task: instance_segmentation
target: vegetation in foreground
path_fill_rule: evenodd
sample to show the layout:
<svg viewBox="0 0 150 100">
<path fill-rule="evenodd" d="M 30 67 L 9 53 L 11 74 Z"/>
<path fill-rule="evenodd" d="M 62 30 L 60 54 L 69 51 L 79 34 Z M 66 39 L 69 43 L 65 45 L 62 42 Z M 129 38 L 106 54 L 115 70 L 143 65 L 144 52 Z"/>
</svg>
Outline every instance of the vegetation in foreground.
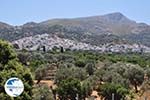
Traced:
<svg viewBox="0 0 150 100">
<path fill-rule="evenodd" d="M 15 52 L 12 46 L 8 43 L 4 41 L 0 41 L 0 70 L 0 86 L 3 87 L 6 80 L 10 77 L 16 76 L 23 80 L 25 86 L 25 90 L 21 96 L 16 99 L 18 100 L 22 100 L 22 98 L 26 100 L 53 100 L 56 98 L 63 100 L 70 100 L 68 99 L 74 100 L 78 99 L 79 100 L 83 100 L 90 97 L 93 90 L 97 91 L 100 96 L 106 100 L 111 100 L 113 94 L 115 100 L 121 100 L 121 99 L 125 100 L 137 97 L 133 95 L 142 94 L 147 88 L 145 86 L 149 87 L 150 71 L 150 54 L 113 54 L 109 53 L 103 54 L 91 51 L 77 51 L 63 50 L 63 48 L 57 49 L 59 50 L 54 49 L 51 51 L 46 52 L 42 51 L 28 51 L 24 50 Z M 54 81 L 56 86 L 52 87 L 44 86 L 40 84 L 40 81 L 46 78 L 48 74 L 49 69 L 53 69 L 51 68 L 56 67 L 52 81 Z M 2 100 L 15 99 L 7 96 L 3 88 L 0 91 L 0 97 Z M 33 78 L 38 81 L 33 88 Z"/>
</svg>

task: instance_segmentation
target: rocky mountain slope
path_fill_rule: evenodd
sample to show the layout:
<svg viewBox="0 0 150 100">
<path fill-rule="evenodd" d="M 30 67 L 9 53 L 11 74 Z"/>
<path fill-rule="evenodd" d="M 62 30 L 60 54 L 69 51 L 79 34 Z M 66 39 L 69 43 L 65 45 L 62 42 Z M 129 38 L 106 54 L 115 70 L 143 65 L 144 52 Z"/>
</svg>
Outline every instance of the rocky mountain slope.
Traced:
<svg viewBox="0 0 150 100">
<path fill-rule="evenodd" d="M 113 13 L 99 16 L 85 17 L 81 18 L 63 19 L 53 19 L 45 21 L 40 23 L 30 22 L 25 24 L 21 26 L 12 26 L 4 23 L 0 23 L 0 37 L 1 39 L 5 39 L 11 41 L 17 40 L 25 37 L 32 36 L 39 34 L 46 34 L 44 33 L 56 35 L 61 38 L 69 39 L 74 41 L 83 42 L 89 44 L 98 46 L 102 44 L 113 43 L 139 43 L 148 46 L 150 46 L 150 26 L 144 23 L 138 23 L 132 20 L 131 20 L 122 14 L 117 12 Z"/>
</svg>

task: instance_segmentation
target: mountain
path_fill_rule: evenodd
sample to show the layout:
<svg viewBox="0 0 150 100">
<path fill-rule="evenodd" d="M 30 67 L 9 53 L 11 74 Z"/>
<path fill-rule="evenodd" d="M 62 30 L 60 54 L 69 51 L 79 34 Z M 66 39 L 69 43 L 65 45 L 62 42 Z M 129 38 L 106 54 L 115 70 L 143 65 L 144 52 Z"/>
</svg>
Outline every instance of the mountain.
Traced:
<svg viewBox="0 0 150 100">
<path fill-rule="evenodd" d="M 0 22 L 0 30 L 13 28 L 13 26 L 7 24 L 2 22 Z"/>
<path fill-rule="evenodd" d="M 124 34 L 136 33 L 137 34 L 141 32 L 142 31 L 147 30 L 145 29 L 149 28 L 148 30 L 150 31 L 150 26 L 149 26 L 145 24 L 136 23 L 136 22 L 129 19 L 122 14 L 117 12 L 118 13 L 113 13 L 100 16 L 96 16 L 80 18 L 66 19 L 56 19 L 50 20 L 40 23 L 42 25 L 62 25 L 66 27 L 76 28 L 80 28 L 85 31 L 95 34 L 112 33 L 117 35 Z"/>
<path fill-rule="evenodd" d="M 46 34 L 44 33 L 56 35 L 61 38 L 64 38 L 80 42 L 88 43 L 94 45 L 99 45 L 109 43 L 140 43 L 142 44 L 150 47 L 150 26 L 144 23 L 138 23 L 135 21 L 131 20 L 124 15 L 118 12 L 107 14 L 106 15 L 77 18 L 59 19 L 53 19 L 38 23 L 33 22 L 29 22 L 21 26 L 12 26 L 7 24 L 1 23 L 0 24 L 0 38 L 12 41 L 26 37 L 33 36 L 39 34 Z"/>
</svg>

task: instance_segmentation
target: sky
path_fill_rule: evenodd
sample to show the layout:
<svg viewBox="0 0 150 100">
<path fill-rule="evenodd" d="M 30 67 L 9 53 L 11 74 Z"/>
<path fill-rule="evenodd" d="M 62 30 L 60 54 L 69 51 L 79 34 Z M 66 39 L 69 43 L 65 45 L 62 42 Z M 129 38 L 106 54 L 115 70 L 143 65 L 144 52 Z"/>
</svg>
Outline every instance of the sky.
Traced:
<svg viewBox="0 0 150 100">
<path fill-rule="evenodd" d="M 44 21 L 49 19 L 58 18 L 71 18 L 82 17 L 99 15 L 108 14 L 106 13 L 120 12 L 129 18 L 138 22 L 144 22 L 148 24 L 150 24 L 150 0 L 0 0 L 0 22 L 4 22 L 13 25 L 20 25 L 24 24 L 28 22 L 39 22 Z"/>
</svg>

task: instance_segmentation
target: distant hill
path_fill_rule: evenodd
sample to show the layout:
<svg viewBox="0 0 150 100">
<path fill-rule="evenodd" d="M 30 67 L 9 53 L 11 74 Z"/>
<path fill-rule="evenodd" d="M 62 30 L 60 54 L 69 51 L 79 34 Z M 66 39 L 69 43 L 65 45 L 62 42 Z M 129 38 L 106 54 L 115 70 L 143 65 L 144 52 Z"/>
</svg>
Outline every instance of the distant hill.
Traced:
<svg viewBox="0 0 150 100">
<path fill-rule="evenodd" d="M 39 34 L 46 34 L 44 33 L 50 34 L 54 34 L 62 38 L 65 38 L 70 39 L 76 41 L 88 43 L 96 45 L 108 43 L 113 42 L 122 43 L 129 43 L 133 42 L 136 43 L 140 43 L 147 46 L 150 46 L 150 26 L 144 23 L 138 23 L 135 21 L 131 20 L 122 14 L 118 12 L 114 13 L 99 16 L 85 17 L 80 18 L 62 19 L 53 19 L 45 21 L 40 23 L 30 22 L 25 24 L 21 26 L 12 26 L 4 23 L 0 23 L 0 38 L 12 41 L 25 37 L 29 36 L 33 36 Z"/>
</svg>

